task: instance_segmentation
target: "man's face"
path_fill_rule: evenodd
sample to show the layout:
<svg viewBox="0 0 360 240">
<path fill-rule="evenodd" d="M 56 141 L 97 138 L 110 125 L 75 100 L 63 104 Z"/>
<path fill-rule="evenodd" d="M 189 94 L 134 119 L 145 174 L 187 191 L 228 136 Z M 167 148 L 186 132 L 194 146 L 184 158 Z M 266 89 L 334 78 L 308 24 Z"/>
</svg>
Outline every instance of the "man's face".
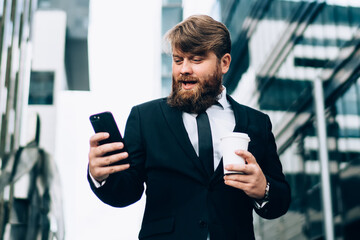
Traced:
<svg viewBox="0 0 360 240">
<path fill-rule="evenodd" d="M 212 51 L 202 55 L 197 55 L 189 53 L 185 53 L 175 50 L 173 52 L 173 60 L 172 69 L 173 73 L 172 88 L 172 92 L 169 97 L 169 104 L 183 111 L 198 113 L 205 110 L 216 102 L 218 96 L 222 90 L 222 76 L 228 70 L 228 66 L 223 66 L 223 59 L 219 60 L 215 54 Z M 230 60 L 229 54 L 229 64 Z"/>
</svg>

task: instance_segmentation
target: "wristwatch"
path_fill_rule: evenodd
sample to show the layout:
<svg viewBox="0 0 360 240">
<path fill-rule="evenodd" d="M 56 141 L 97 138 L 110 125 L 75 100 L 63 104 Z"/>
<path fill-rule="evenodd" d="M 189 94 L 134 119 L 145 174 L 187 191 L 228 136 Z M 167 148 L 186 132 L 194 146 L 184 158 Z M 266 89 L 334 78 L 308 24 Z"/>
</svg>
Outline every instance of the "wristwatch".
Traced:
<svg viewBox="0 0 360 240">
<path fill-rule="evenodd" d="M 257 209 L 262 209 L 269 201 L 269 196 L 270 184 L 268 180 L 267 183 L 265 190 L 265 194 L 263 198 L 258 200 L 254 200 L 255 206 Z"/>
<path fill-rule="evenodd" d="M 269 193 L 270 187 L 270 183 L 271 182 L 267 181 L 267 185 L 266 185 L 264 198 L 261 200 L 266 201 L 270 200 L 269 199 Z"/>
</svg>

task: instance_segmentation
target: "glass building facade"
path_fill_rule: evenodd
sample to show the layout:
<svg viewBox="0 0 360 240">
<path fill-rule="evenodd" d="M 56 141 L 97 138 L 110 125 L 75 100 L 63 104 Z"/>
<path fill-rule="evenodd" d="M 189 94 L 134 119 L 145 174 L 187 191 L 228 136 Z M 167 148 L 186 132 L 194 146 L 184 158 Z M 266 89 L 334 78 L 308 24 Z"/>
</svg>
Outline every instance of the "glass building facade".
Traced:
<svg viewBox="0 0 360 240">
<path fill-rule="evenodd" d="M 55 162 L 50 153 L 40 143 L 40 125 L 48 120 L 55 119 L 55 92 L 60 90 L 55 79 L 62 79 L 62 70 L 66 71 L 67 76 L 63 80 L 68 80 L 64 87 L 70 90 L 89 90 L 88 57 L 87 43 L 89 0 L 0 0 L 0 236 L 0 240 L 45 239 L 64 239 L 64 220 L 60 176 Z M 46 55 L 46 61 L 51 63 L 46 66 L 34 60 L 39 54 L 41 48 L 46 49 L 47 38 L 42 41 L 34 41 L 41 31 L 51 34 L 40 28 L 39 22 L 43 23 L 53 29 L 59 39 L 66 37 L 65 59 L 61 59 L 61 55 Z M 47 143 L 51 142 L 57 121 L 52 121 L 50 127 L 43 131 Z M 62 11 L 66 13 L 67 34 L 62 35 L 61 22 Z M 39 21 L 39 14 L 43 16 L 45 12 L 54 12 L 55 18 L 50 17 L 50 22 Z M 57 70 L 57 63 L 62 66 L 64 60 L 66 69 Z M 38 51 L 34 50 L 36 43 L 40 43 Z M 33 138 L 27 139 L 27 135 Z"/>
<path fill-rule="evenodd" d="M 161 32 L 162 36 L 164 36 L 168 30 L 169 30 L 178 23 L 183 20 L 183 11 L 182 0 L 163 0 L 162 5 L 162 18 L 161 23 L 162 21 Z M 162 90 L 161 92 L 162 96 L 166 96 L 170 93 L 171 89 L 172 75 L 172 57 L 169 53 L 169 46 L 164 46 L 161 55 L 161 66 L 162 64 L 161 72 L 161 80 Z"/>
<path fill-rule="evenodd" d="M 28 90 L 25 86 L 29 79 L 31 57 L 29 54 L 29 50 L 31 43 L 31 21 L 32 21 L 37 2 L 28 0 L 17 1 L 9 0 L 6 1 L 2 0 L 0 3 L 0 176 L 4 167 L 3 158 L 8 154 L 19 147 L 19 140 L 21 120 L 21 115 L 23 107 L 23 103 L 27 96 L 24 96 L 23 92 Z"/>
<path fill-rule="evenodd" d="M 233 43 L 232 50 L 232 65 L 230 71 L 224 76 L 224 84 L 231 95 L 240 102 L 260 110 L 269 114 L 273 124 L 273 130 L 278 146 L 278 150 L 286 176 L 292 188 L 292 202 L 289 212 L 281 218 L 273 220 L 256 219 L 257 239 L 325 239 L 323 204 L 321 190 L 321 166 L 319 156 L 319 148 L 313 86 L 314 79 L 321 79 L 323 84 L 331 192 L 333 216 L 333 228 L 335 239 L 360 239 L 360 194 L 357 189 L 360 184 L 360 45 L 360 4 L 356 1 L 334 1 L 256 0 L 218 0 L 221 10 L 221 20 L 230 30 Z"/>
</svg>

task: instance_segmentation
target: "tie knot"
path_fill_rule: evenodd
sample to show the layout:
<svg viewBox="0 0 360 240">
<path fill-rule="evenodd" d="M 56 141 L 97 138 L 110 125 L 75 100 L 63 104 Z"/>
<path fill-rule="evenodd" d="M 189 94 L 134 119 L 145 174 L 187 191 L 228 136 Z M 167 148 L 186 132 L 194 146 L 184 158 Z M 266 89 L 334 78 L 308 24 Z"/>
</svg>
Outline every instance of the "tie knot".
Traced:
<svg viewBox="0 0 360 240">
<path fill-rule="evenodd" d="M 203 112 L 198 113 L 197 118 L 196 116 L 197 119 L 202 118 L 208 118 L 207 114 L 204 110 Z"/>
</svg>

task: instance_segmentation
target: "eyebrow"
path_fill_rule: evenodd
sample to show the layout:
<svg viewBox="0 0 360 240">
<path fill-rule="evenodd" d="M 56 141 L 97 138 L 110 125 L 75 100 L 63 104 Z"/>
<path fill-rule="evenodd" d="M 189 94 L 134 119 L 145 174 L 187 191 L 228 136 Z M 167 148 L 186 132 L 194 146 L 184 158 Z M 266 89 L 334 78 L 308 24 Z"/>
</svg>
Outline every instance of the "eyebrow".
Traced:
<svg viewBox="0 0 360 240">
<path fill-rule="evenodd" d="M 205 57 L 209 54 L 203 53 L 190 53 L 188 54 L 184 54 L 188 56 L 185 56 L 186 57 L 192 58 L 197 56 L 204 57 Z M 183 58 L 184 56 L 181 56 L 177 54 L 173 54 L 172 57 L 175 58 L 173 57 Z"/>
</svg>

